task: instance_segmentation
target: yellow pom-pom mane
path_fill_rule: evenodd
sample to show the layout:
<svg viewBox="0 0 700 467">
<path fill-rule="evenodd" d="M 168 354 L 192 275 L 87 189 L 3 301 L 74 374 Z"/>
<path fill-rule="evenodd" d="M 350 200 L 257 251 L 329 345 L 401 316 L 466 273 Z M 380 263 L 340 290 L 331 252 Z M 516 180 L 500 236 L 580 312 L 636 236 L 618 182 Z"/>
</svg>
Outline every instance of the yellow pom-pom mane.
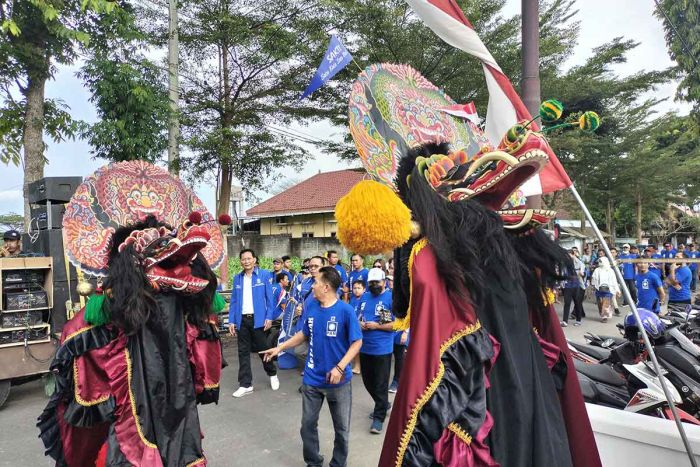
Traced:
<svg viewBox="0 0 700 467">
<path fill-rule="evenodd" d="M 377 254 L 389 251 L 402 245 L 408 241 L 411 233 L 411 215 L 410 211 L 390 188 L 378 182 L 366 180 L 355 185 L 347 195 L 340 199 L 336 206 L 335 215 L 338 225 L 337 235 L 340 242 L 351 251 L 361 254 Z"/>
</svg>

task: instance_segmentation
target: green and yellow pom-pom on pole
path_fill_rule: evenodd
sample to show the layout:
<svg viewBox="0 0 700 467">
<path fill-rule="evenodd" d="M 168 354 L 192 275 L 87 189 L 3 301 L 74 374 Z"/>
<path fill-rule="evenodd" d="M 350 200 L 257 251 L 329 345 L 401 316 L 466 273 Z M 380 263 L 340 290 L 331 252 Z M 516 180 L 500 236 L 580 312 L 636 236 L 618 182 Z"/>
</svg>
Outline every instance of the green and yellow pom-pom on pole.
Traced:
<svg viewBox="0 0 700 467">
<path fill-rule="evenodd" d="M 539 107 L 538 114 L 529 121 L 523 124 L 521 128 L 525 129 L 539 117 L 544 124 L 550 124 L 558 120 L 562 117 L 564 106 L 558 99 L 549 99 L 542 102 Z"/>
<path fill-rule="evenodd" d="M 577 121 L 567 122 L 542 129 L 543 133 L 547 133 L 556 129 L 563 128 L 578 127 L 582 130 L 588 132 L 595 132 L 600 125 L 601 120 L 598 114 L 593 111 L 586 111 L 581 115 Z"/>
</svg>

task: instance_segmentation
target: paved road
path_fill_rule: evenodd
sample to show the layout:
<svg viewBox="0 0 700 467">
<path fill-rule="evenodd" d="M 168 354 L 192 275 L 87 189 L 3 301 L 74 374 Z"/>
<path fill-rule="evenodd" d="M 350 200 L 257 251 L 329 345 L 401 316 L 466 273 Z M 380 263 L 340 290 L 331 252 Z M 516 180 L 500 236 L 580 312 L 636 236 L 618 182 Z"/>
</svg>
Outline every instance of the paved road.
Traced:
<svg viewBox="0 0 700 467">
<path fill-rule="evenodd" d="M 200 407 L 202 429 L 205 435 L 203 445 L 211 466 L 303 466 L 299 428 L 301 412 L 301 398 L 297 391 L 301 379 L 296 370 L 285 370 L 280 372 L 281 389 L 273 393 L 259 361 L 253 361 L 255 393 L 240 399 L 231 398 L 231 394 L 236 387 L 237 358 L 235 344 L 225 346 L 225 356 L 231 365 L 224 370 L 222 383 L 223 391 L 219 404 Z M 53 465 L 43 455 L 43 450 L 34 426 L 36 418 L 46 403 L 42 381 L 36 381 L 14 387 L 7 402 L 0 410 L 0 466 L 46 466 Z M 353 406 L 349 465 L 359 467 L 377 465 L 383 435 L 370 435 L 368 415 L 372 406 L 371 399 L 362 385 L 361 378 L 357 377 L 353 379 Z M 587 316 L 580 327 L 569 326 L 565 330 L 567 336 L 582 342 L 584 332 L 590 331 L 602 334 L 616 334 L 615 323 L 622 319 L 615 317 L 607 323 L 600 323 L 593 303 L 584 303 Z M 330 460 L 332 449 L 332 428 L 330 416 L 325 405 L 319 424 L 322 453 Z"/>
</svg>

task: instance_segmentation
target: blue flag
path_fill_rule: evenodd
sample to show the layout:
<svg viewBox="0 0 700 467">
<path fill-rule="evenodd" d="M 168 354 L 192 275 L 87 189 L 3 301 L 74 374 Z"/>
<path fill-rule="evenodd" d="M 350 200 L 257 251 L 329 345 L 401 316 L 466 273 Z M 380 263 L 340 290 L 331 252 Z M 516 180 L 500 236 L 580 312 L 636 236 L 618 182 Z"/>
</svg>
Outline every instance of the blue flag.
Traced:
<svg viewBox="0 0 700 467">
<path fill-rule="evenodd" d="M 322 86 L 345 67 L 349 64 L 352 59 L 351 55 L 336 35 L 332 35 L 329 46 L 325 53 L 322 61 L 310 83 L 299 100 L 301 100 L 307 97 Z"/>
</svg>

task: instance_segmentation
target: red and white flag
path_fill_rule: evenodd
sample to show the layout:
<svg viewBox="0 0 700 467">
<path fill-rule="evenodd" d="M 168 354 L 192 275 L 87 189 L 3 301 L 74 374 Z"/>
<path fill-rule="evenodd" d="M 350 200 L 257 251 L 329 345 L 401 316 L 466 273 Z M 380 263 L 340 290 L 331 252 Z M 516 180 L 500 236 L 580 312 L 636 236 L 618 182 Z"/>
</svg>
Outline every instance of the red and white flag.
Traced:
<svg viewBox="0 0 700 467">
<path fill-rule="evenodd" d="M 423 22 L 443 40 L 449 44 L 479 59 L 482 63 L 489 93 L 489 99 L 486 118 L 485 134 L 495 147 L 510 127 L 522 120 L 530 120 L 531 116 L 509 80 L 498 65 L 460 8 L 454 0 L 406 0 Z M 573 184 L 556 156 L 550 150 L 549 162 L 539 175 L 530 179 L 522 186 L 523 194 L 528 195 L 547 193 L 567 188 Z M 533 122 L 532 127 L 538 129 Z"/>
<path fill-rule="evenodd" d="M 440 110 L 448 114 L 462 118 L 470 121 L 476 125 L 480 124 L 479 119 L 474 102 L 470 102 L 466 104 L 456 104 L 451 106 L 440 108 Z"/>
</svg>

